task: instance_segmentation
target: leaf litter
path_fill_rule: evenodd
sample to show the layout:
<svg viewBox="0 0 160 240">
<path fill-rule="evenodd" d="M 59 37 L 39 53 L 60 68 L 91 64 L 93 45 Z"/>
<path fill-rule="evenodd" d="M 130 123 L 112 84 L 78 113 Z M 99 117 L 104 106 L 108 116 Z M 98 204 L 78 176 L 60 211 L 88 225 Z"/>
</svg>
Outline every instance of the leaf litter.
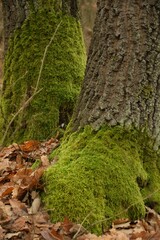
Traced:
<svg viewBox="0 0 160 240">
<path fill-rule="evenodd" d="M 39 192 L 43 191 L 43 185 L 41 181 L 41 178 L 46 168 L 58 160 L 49 162 L 48 156 L 53 150 L 59 146 L 59 141 L 56 137 L 44 142 L 40 142 L 31 140 L 19 145 L 14 143 L 8 147 L 5 147 L 0 150 L 0 240 L 8 240 L 6 239 L 17 240 L 21 239 L 28 240 L 69 240 L 73 239 L 82 240 L 160 240 L 160 216 L 153 210 L 146 207 L 146 215 L 145 219 L 131 222 L 127 219 L 118 219 L 114 221 L 111 228 L 105 232 L 100 237 L 87 231 L 81 224 L 73 223 L 66 217 L 63 222 L 59 222 L 55 224 L 51 223 L 48 213 L 42 206 Z M 37 159 L 40 159 L 40 165 L 35 169 L 31 168 Z"/>
</svg>

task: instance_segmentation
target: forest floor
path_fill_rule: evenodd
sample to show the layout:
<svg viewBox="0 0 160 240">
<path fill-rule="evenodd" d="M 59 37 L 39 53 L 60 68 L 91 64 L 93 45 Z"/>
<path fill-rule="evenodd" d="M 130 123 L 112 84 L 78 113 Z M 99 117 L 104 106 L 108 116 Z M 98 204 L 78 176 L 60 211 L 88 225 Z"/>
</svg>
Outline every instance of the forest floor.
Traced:
<svg viewBox="0 0 160 240">
<path fill-rule="evenodd" d="M 107 230 L 101 236 L 97 236 L 89 232 L 80 224 L 72 223 L 69 219 L 65 218 L 63 222 L 59 222 L 55 224 L 51 223 L 47 212 L 43 207 L 39 193 L 40 192 L 45 191 L 41 178 L 47 167 L 56 163 L 57 159 L 53 159 L 49 161 L 48 157 L 53 150 L 59 146 L 59 140 L 56 138 L 51 138 L 49 141 L 43 142 L 34 141 L 32 140 L 19 145 L 17 144 L 13 144 L 8 147 L 0 148 L 0 240 L 7 240 L 5 239 L 17 240 L 21 239 L 28 240 L 72 240 L 70 239 L 84 240 L 160 240 L 160 216 L 153 210 L 146 207 L 146 215 L 145 219 L 135 221 L 130 223 L 129 219 L 118 219 L 114 221 L 111 228 Z"/>
</svg>

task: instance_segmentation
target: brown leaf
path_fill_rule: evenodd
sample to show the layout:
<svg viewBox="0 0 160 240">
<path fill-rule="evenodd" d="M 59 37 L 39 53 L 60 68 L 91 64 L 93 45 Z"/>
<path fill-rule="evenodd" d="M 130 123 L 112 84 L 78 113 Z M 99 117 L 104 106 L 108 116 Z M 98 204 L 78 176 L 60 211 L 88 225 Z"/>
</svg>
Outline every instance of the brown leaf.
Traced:
<svg viewBox="0 0 160 240">
<path fill-rule="evenodd" d="M 8 168 L 10 168 L 10 164 L 8 159 L 2 159 L 4 160 L 0 161 L 0 173 L 3 169 L 3 171 L 7 169 Z"/>
<path fill-rule="evenodd" d="M 143 239 L 146 240 L 160 240 L 160 232 L 156 232 L 156 233 L 150 235 L 148 239 Z"/>
<path fill-rule="evenodd" d="M 13 186 L 9 186 L 5 188 L 3 192 L 3 188 L 1 193 L 0 195 L 0 198 L 2 198 L 12 193 L 12 192 L 14 188 Z"/>
<path fill-rule="evenodd" d="M 37 213 L 39 209 L 41 204 L 41 200 L 39 196 L 38 196 L 33 200 L 32 205 L 30 211 L 31 214 L 36 214 Z"/>
<path fill-rule="evenodd" d="M 58 232 L 53 229 L 55 228 L 52 228 L 50 232 L 50 235 L 54 238 L 52 239 L 61 240 L 63 239 L 63 235 L 59 234 Z"/>
<path fill-rule="evenodd" d="M 41 178 L 44 172 L 45 168 L 43 167 L 41 167 L 35 170 L 35 171 L 31 173 L 30 178 L 31 176 L 30 181 L 30 182 L 29 186 L 30 190 L 34 187 L 38 186 L 40 178 Z"/>
<path fill-rule="evenodd" d="M 33 215 L 35 225 L 38 224 L 45 224 L 49 221 L 49 217 L 48 213 L 45 212 L 41 213 L 43 212 L 38 212 L 34 217 Z"/>
<path fill-rule="evenodd" d="M 29 229 L 26 223 L 26 217 L 22 216 L 23 217 L 20 217 L 17 219 L 15 221 L 12 225 L 12 231 L 16 232 L 24 230 L 28 230 Z"/>
<path fill-rule="evenodd" d="M 147 239 L 148 238 L 150 234 L 149 233 L 145 231 L 140 231 L 142 232 L 136 232 L 131 235 L 130 240 L 134 240 L 138 238 L 145 239 Z"/>
<path fill-rule="evenodd" d="M 127 218 L 125 219 L 117 219 L 113 221 L 113 224 L 116 225 L 123 224 L 129 222 L 129 219 Z"/>
<path fill-rule="evenodd" d="M 25 204 L 21 202 L 16 199 L 10 199 L 9 202 L 12 208 L 14 213 L 19 216 L 22 216 L 27 214 L 27 208 Z"/>
<path fill-rule="evenodd" d="M 18 166 L 18 168 L 24 167 L 23 166 L 23 162 L 22 155 L 21 154 L 17 154 L 16 158 L 16 162 Z"/>
<path fill-rule="evenodd" d="M 45 230 L 44 230 L 40 232 L 42 233 L 41 234 L 45 240 L 55 240 L 55 238 L 53 238 L 49 231 Z M 57 239 L 57 238 L 56 237 L 56 239 Z"/>
<path fill-rule="evenodd" d="M 5 238 L 4 239 L 5 235 L 5 231 L 0 225 L 0 240 L 4 240 Z"/>
<path fill-rule="evenodd" d="M 14 237 L 18 237 L 21 235 L 21 232 L 16 232 L 18 233 L 8 233 L 5 235 L 5 239 L 12 239 Z M 17 239 L 17 238 L 14 238 L 16 239 Z M 18 238 L 19 239 L 21 238 Z"/>
<path fill-rule="evenodd" d="M 66 217 L 62 223 L 62 226 L 63 230 L 66 235 L 70 234 L 70 230 L 73 226 L 74 224 L 67 218 Z"/>
<path fill-rule="evenodd" d="M 42 166 L 46 167 L 50 165 L 48 158 L 46 155 L 42 155 L 41 158 Z"/>
<path fill-rule="evenodd" d="M 16 174 L 14 175 L 13 179 L 12 179 L 14 183 L 20 184 L 27 185 L 31 182 L 30 181 L 29 177 L 33 171 L 32 169 L 24 167 L 24 168 L 18 170 Z"/>
<path fill-rule="evenodd" d="M 28 192 L 28 186 L 24 186 L 21 184 L 23 186 L 15 185 L 15 186 L 12 192 L 12 197 L 13 199 L 16 198 L 19 200 L 22 200 L 26 195 L 27 190 Z"/>
<path fill-rule="evenodd" d="M 37 150 L 39 148 L 40 142 L 39 142 L 35 140 L 32 140 L 24 142 L 24 144 L 19 145 L 20 149 L 25 152 L 29 152 Z"/>
<path fill-rule="evenodd" d="M 10 216 L 8 216 L 8 212 L 5 205 L 1 200 L 0 203 L 0 224 L 2 225 L 10 221 Z"/>
</svg>

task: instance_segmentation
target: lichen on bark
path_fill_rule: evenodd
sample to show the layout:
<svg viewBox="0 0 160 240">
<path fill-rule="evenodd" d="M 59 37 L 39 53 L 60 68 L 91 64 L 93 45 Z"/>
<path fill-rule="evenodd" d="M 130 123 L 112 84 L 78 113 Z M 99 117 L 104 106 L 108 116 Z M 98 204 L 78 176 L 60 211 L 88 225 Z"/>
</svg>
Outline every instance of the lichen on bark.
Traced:
<svg viewBox="0 0 160 240">
<path fill-rule="evenodd" d="M 8 125 L 13 117 L 32 95 L 36 86 L 45 49 L 54 34 L 54 38 L 47 51 L 38 88 L 40 92 L 36 94 L 30 102 L 18 115 L 12 123 L 8 130 L 4 143 L 11 143 L 13 140 L 19 142 L 28 139 L 37 139 L 41 140 L 50 137 L 58 126 L 63 122 L 67 123 L 72 112 L 81 83 L 84 75 L 85 63 L 85 51 L 80 24 L 76 18 L 64 14 L 60 11 L 56 12 L 54 8 L 45 7 L 39 9 L 33 10 L 23 24 L 21 28 L 15 30 L 13 35 L 10 40 L 9 46 L 5 60 L 4 82 L 3 84 L 2 101 L 1 130 L 2 137 L 5 132 Z M 55 34 L 55 32 L 58 25 L 60 26 Z"/>
</svg>

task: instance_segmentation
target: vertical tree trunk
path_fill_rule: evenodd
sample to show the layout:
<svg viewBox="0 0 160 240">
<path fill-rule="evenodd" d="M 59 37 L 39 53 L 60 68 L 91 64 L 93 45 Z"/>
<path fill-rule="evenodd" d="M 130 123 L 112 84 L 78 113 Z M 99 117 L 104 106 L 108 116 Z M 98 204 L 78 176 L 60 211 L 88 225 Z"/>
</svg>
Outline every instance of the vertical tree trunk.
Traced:
<svg viewBox="0 0 160 240">
<path fill-rule="evenodd" d="M 93 231 L 98 231 L 108 225 L 110 220 L 129 217 L 133 220 L 141 218 L 145 215 L 145 205 L 153 207 L 160 213 L 160 156 L 157 150 L 160 144 L 160 1 L 152 0 L 99 0 L 97 16 L 95 22 L 94 32 L 89 52 L 85 78 L 78 103 L 72 122 L 73 130 L 82 129 L 71 133 L 64 140 L 58 151 L 59 162 L 46 172 L 46 191 L 45 202 L 48 209 L 57 209 L 52 214 L 54 220 L 61 221 L 66 214 L 71 220 L 83 222 L 85 226 Z"/>
<path fill-rule="evenodd" d="M 74 130 L 87 124 L 91 124 L 95 129 L 102 125 L 107 124 L 113 126 L 119 124 L 123 126 L 134 126 L 140 129 L 146 129 L 149 135 L 155 139 L 156 149 L 160 142 L 160 52 L 160 22 L 159 18 L 160 12 L 160 6 L 159 1 L 151 1 L 147 0 L 141 1 L 129 1 L 127 0 L 121 1 L 102 0 L 98 2 L 98 8 L 97 17 L 95 22 L 94 33 L 90 48 L 86 73 L 74 121 Z"/>
<path fill-rule="evenodd" d="M 32 0 L 16 1 L 12 1 L 3 1 L 3 8 L 5 36 L 5 47 L 6 51 L 4 77 L 2 97 L 2 103 L 0 121 L 0 133 L 2 136 L 2 143 L 9 143 L 13 141 L 23 141 L 27 139 L 44 139 L 54 134 L 55 129 L 63 123 L 67 124 L 72 113 L 75 101 L 80 89 L 81 81 L 84 75 L 85 61 L 85 53 L 81 29 L 78 19 L 75 17 L 77 12 L 76 1 L 64 1 L 69 11 L 62 13 L 62 1 L 49 0 L 45 1 L 41 0 Z"/>
<path fill-rule="evenodd" d="M 2 0 L 3 7 L 3 11 L 4 31 L 4 35 L 5 51 L 7 50 L 8 42 L 9 39 L 11 34 L 13 33 L 16 28 L 20 28 L 28 15 L 30 10 L 30 6 L 36 8 L 38 5 L 39 4 L 37 0 L 30 0 L 32 1 L 24 0 Z M 63 9 L 65 5 L 65 8 L 69 9 L 70 14 L 74 17 L 77 17 L 78 8 L 77 4 L 77 0 L 62 0 L 62 3 L 63 7 L 62 7 Z M 56 6 L 58 4 L 59 6 L 61 1 L 59 1 L 59 0 L 55 2 Z M 44 4 L 43 2 L 42 0 L 42 4 Z"/>
<path fill-rule="evenodd" d="M 20 28 L 25 19 L 26 19 L 28 6 L 27 5 L 27 0 L 18 1 L 16 0 L 2 0 L 3 8 L 3 13 L 4 31 L 4 37 L 5 51 L 7 50 L 8 44 L 9 39 L 12 33 L 14 32 L 15 28 Z"/>
<path fill-rule="evenodd" d="M 3 24 L 2 9 L 2 2 L 0 2 L 0 92 L 2 87 L 3 70 L 3 59 L 4 45 L 3 28 Z"/>
</svg>

